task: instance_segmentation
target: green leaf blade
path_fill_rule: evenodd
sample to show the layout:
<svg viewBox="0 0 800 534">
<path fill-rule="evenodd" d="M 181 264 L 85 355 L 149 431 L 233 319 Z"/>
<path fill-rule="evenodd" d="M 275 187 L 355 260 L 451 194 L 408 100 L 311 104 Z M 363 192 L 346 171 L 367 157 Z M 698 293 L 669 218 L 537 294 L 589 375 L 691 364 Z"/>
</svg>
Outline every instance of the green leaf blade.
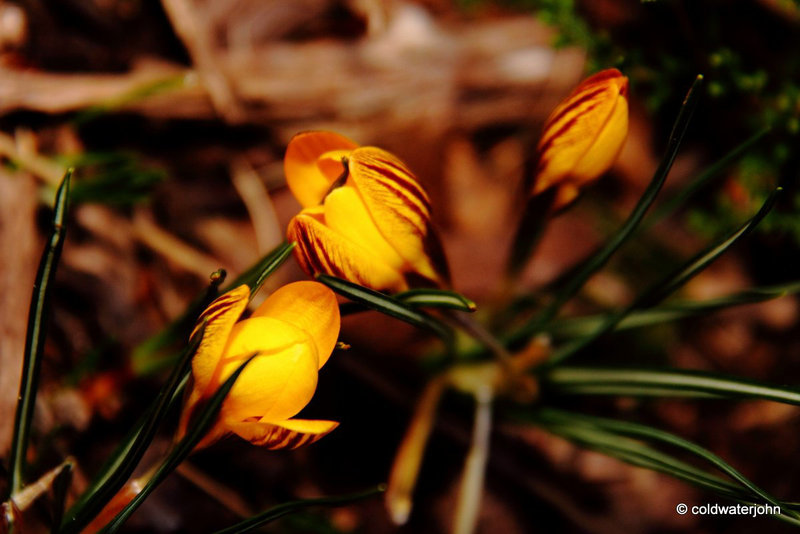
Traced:
<svg viewBox="0 0 800 534">
<path fill-rule="evenodd" d="M 708 266 L 742 238 L 749 234 L 766 216 L 774 204 L 777 195 L 783 190 L 779 187 L 769 196 L 756 214 L 738 229 L 724 239 L 713 244 L 647 290 L 642 293 L 627 307 L 619 312 L 611 315 L 591 334 L 563 346 L 555 351 L 543 367 L 551 367 L 559 364 L 592 343 L 599 338 L 615 329 L 618 325 L 633 312 L 654 306 L 667 297 Z"/>
<path fill-rule="evenodd" d="M 327 275 L 321 274 L 316 276 L 317 280 L 326 285 L 336 292 L 355 302 L 415 326 L 429 331 L 440 337 L 448 345 L 452 343 L 453 335 L 452 330 L 447 326 L 434 318 L 407 305 L 398 299 L 359 285 L 343 279 Z"/>
<path fill-rule="evenodd" d="M 216 531 L 216 534 L 242 534 L 259 528 L 274 520 L 302 509 L 314 506 L 336 507 L 345 505 L 380 494 L 385 491 L 385 486 L 381 485 L 376 488 L 356 493 L 338 496 L 298 500 L 279 505 L 230 527 Z"/>
<path fill-rule="evenodd" d="M 226 380 L 217 390 L 201 410 L 183 438 L 168 455 L 139 493 L 117 514 L 115 518 L 99 532 L 106 534 L 110 534 L 118 531 L 127 520 L 164 479 L 191 453 L 195 446 L 212 427 L 222 407 L 224 401 L 236 381 L 245 368 L 259 353 L 255 353 L 248 357 Z"/>
<path fill-rule="evenodd" d="M 190 362 L 199 347 L 205 329 L 201 328 L 193 337 L 170 376 L 141 420 L 134 429 L 119 445 L 96 475 L 91 484 L 69 511 L 61 527 L 61 532 L 68 534 L 80 532 L 103 508 L 123 486 L 133 472 L 152 441 L 158 428 L 165 418 L 170 408 L 178 399 L 188 380 Z"/>
<path fill-rule="evenodd" d="M 24 461 L 36 399 L 42 355 L 46 334 L 46 319 L 49 309 L 50 296 L 49 287 L 54 279 L 64 242 L 66 231 L 66 219 L 69 209 L 70 185 L 73 169 L 68 169 L 56 193 L 52 221 L 52 227 L 48 242 L 40 261 L 29 310 L 23 366 L 9 462 L 9 496 L 13 496 L 24 486 Z"/>
<path fill-rule="evenodd" d="M 412 307 L 431 308 L 440 308 L 456 310 L 471 313 L 477 309 L 477 305 L 471 300 L 457 292 L 444 290 L 432 289 L 414 289 L 396 294 L 394 298 Z"/>
<path fill-rule="evenodd" d="M 768 385 L 755 381 L 698 371 L 674 369 L 608 368 L 560 366 L 547 371 L 540 376 L 542 386 L 561 394 L 584 395 L 590 394 L 630 396 L 665 396 L 672 393 L 676 396 L 759 399 L 800 406 L 800 388 L 794 388 Z"/>
</svg>

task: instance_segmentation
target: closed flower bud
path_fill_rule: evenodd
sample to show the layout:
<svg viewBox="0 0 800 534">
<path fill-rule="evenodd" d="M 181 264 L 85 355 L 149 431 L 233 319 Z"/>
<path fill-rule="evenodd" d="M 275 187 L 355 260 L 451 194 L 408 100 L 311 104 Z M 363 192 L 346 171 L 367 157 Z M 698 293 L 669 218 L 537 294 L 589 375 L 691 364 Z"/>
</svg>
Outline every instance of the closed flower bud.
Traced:
<svg viewBox="0 0 800 534">
<path fill-rule="evenodd" d="M 185 433 L 195 407 L 212 396 L 224 381 L 250 356 L 256 355 L 239 376 L 223 403 L 217 424 L 197 447 L 202 447 L 229 433 L 233 433 L 251 442 L 271 449 L 292 448 L 315 441 L 333 430 L 339 424 L 331 421 L 292 419 L 310 400 L 316 388 L 318 371 L 328 359 L 336 344 L 340 325 L 338 304 L 332 291 L 317 282 L 304 281 L 286 285 L 271 295 L 249 318 L 239 321 L 249 301 L 250 289 L 244 285 L 228 292 L 211 303 L 201 316 L 198 324 L 206 323 L 202 340 L 192 362 L 194 385 L 181 419 L 179 437 Z"/>
<path fill-rule="evenodd" d="M 628 79 L 615 69 L 608 69 L 597 73 L 583 81 L 565 100 L 561 102 L 547 119 L 538 147 L 538 164 L 531 195 L 538 195 L 554 187 L 555 195 L 552 207 L 554 211 L 563 208 L 575 199 L 583 187 L 597 179 L 609 169 L 616 159 L 626 139 L 628 128 Z"/>
<path fill-rule="evenodd" d="M 427 195 L 405 164 L 390 153 L 376 147 L 361 147 L 345 137 L 329 132 L 305 132 L 294 137 L 287 148 L 284 164 L 288 186 L 304 209 L 290 221 L 287 233 L 288 239 L 297 243 L 295 255 L 303 269 L 310 275 L 321 273 L 332 275 L 379 290 L 401 291 L 408 288 L 409 284 L 440 285 L 446 283 L 447 271 L 439 243 L 430 225 L 430 203 Z"/>
</svg>

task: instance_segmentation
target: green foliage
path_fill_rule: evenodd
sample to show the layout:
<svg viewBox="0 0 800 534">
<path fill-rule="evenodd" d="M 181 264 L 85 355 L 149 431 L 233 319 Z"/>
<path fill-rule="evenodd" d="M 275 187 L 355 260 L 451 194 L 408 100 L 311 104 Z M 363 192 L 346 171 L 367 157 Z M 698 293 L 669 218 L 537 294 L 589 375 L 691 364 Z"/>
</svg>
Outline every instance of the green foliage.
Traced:
<svg viewBox="0 0 800 534">
<path fill-rule="evenodd" d="M 144 165 L 136 154 L 125 152 L 90 152 L 61 158 L 65 164 L 78 169 L 79 179 L 75 181 L 72 197 L 75 203 L 99 203 L 117 206 L 127 206 L 145 201 L 157 185 L 167 178 L 163 170 Z"/>
<path fill-rule="evenodd" d="M 46 335 L 46 323 L 51 294 L 49 288 L 55 276 L 66 234 L 67 217 L 70 201 L 70 186 L 73 170 L 69 168 L 56 192 L 51 230 L 48 242 L 42 254 L 31 299 L 22 368 L 22 374 L 15 416 L 14 430 L 11 447 L 9 466 L 10 475 L 8 491 L 9 497 L 13 497 L 25 484 L 25 461 L 38 389 L 38 384 Z"/>
</svg>

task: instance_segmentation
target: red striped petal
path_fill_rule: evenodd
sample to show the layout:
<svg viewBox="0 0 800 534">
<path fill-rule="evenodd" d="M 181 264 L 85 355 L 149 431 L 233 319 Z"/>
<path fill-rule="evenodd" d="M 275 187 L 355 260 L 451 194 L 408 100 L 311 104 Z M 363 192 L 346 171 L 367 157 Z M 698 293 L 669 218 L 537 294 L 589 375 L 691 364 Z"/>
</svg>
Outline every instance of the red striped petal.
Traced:
<svg viewBox="0 0 800 534">
<path fill-rule="evenodd" d="M 442 278 L 428 256 L 427 252 L 429 236 L 432 232 L 430 221 L 430 201 L 427 194 L 404 163 L 388 152 L 374 147 L 363 147 L 353 151 L 349 157 L 350 182 L 359 192 L 376 226 L 385 239 L 410 266 L 410 270 L 423 277 L 441 283 Z"/>
<path fill-rule="evenodd" d="M 287 239 L 296 242 L 294 254 L 302 269 L 311 276 L 322 273 L 346 279 L 379 290 L 401 291 L 408 288 L 401 272 L 393 268 L 373 252 L 349 240 L 326 226 L 319 208 L 305 210 L 291 220 L 287 232 Z"/>
<path fill-rule="evenodd" d="M 265 447 L 271 450 L 286 449 L 294 449 L 317 441 L 334 430 L 340 423 L 332 421 L 318 420 L 289 419 L 281 422 L 263 422 L 259 421 L 245 422 L 232 422 L 226 424 L 227 428 L 234 433 L 256 445 Z"/>
</svg>

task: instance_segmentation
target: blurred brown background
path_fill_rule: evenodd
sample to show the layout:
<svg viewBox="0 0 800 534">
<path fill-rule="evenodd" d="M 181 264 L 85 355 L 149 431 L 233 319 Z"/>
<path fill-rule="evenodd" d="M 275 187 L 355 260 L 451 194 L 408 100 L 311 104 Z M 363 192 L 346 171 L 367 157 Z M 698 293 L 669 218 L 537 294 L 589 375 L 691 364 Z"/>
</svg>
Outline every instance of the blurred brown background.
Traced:
<svg viewBox="0 0 800 534">
<path fill-rule="evenodd" d="M 54 187 L 69 164 L 78 165 L 76 200 L 57 283 L 36 425 L 42 471 L 67 453 L 79 456 L 78 488 L 142 410 L 159 380 L 130 359 L 135 347 L 180 314 L 218 266 L 236 276 L 283 239 L 286 222 L 299 208 L 282 183 L 282 153 L 292 135 L 306 129 L 332 129 L 365 144 L 381 145 L 404 159 L 430 191 L 454 277 L 454 287 L 483 305 L 492 302 L 514 225 L 520 184 L 529 167 L 541 122 L 587 71 L 588 50 L 579 46 L 553 47 L 564 28 L 546 24 L 526 7 L 428 1 L 90 0 L 0 2 L 0 226 L 0 453 L 8 450 L 31 287 Z M 319 390 L 307 413 L 343 421 L 340 430 L 305 451 L 269 453 L 231 439 L 192 459 L 193 471 L 173 476 L 135 517 L 129 531 L 200 532 L 232 523 L 238 516 L 293 498 L 354 490 L 384 481 L 424 375 L 418 363 L 429 347 L 405 326 L 372 314 L 347 320 L 342 336 L 354 349 L 337 355 L 321 374 Z M 774 520 L 678 516 L 674 504 L 720 501 L 663 476 L 584 451 L 539 431 L 500 421 L 495 435 L 480 532 L 748 532 L 755 528 L 782 529 Z M 800 356 L 796 298 L 786 298 L 597 347 L 596 362 L 639 363 L 642 352 L 652 354 L 651 363 L 720 371 L 777 382 L 797 383 Z M 773 492 L 796 496 L 797 410 L 779 404 L 605 401 L 567 404 L 604 412 L 633 413 L 704 444 Z M 655 94 L 642 76 L 632 89 L 630 138 L 612 173 L 575 209 L 554 221 L 519 290 L 540 286 L 591 251 L 635 203 L 657 164 L 671 118 L 692 78 L 684 77 L 670 89 L 678 95 L 655 113 L 646 100 Z M 404 532 L 447 532 L 470 423 L 469 405 L 449 398 L 423 470 L 414 517 Z M 674 219 L 589 284 L 586 293 L 597 308 L 623 304 L 656 273 L 662 256 L 688 257 L 706 241 L 703 235 Z M 685 289 L 686 297 L 709 298 L 769 280 L 763 265 L 774 264 L 779 282 L 797 273 L 792 239 L 767 237 L 722 259 Z M 272 528 L 282 532 L 392 532 L 379 500 L 335 511 L 301 514 Z M 598 33 L 638 26 L 639 2 L 580 3 L 578 11 Z M 683 149 L 665 191 L 674 191 L 721 148 L 700 136 Z M 797 25 L 796 12 L 777 2 L 746 2 L 768 24 Z M 267 282 L 270 288 L 303 276 L 292 261 Z M 707 119 L 729 108 L 714 101 L 698 120 L 700 133 L 708 133 Z M 730 179 L 723 190 L 747 207 L 754 201 Z M 680 16 L 683 9 L 691 26 L 694 14 L 681 2 L 661 2 Z"/>
</svg>

